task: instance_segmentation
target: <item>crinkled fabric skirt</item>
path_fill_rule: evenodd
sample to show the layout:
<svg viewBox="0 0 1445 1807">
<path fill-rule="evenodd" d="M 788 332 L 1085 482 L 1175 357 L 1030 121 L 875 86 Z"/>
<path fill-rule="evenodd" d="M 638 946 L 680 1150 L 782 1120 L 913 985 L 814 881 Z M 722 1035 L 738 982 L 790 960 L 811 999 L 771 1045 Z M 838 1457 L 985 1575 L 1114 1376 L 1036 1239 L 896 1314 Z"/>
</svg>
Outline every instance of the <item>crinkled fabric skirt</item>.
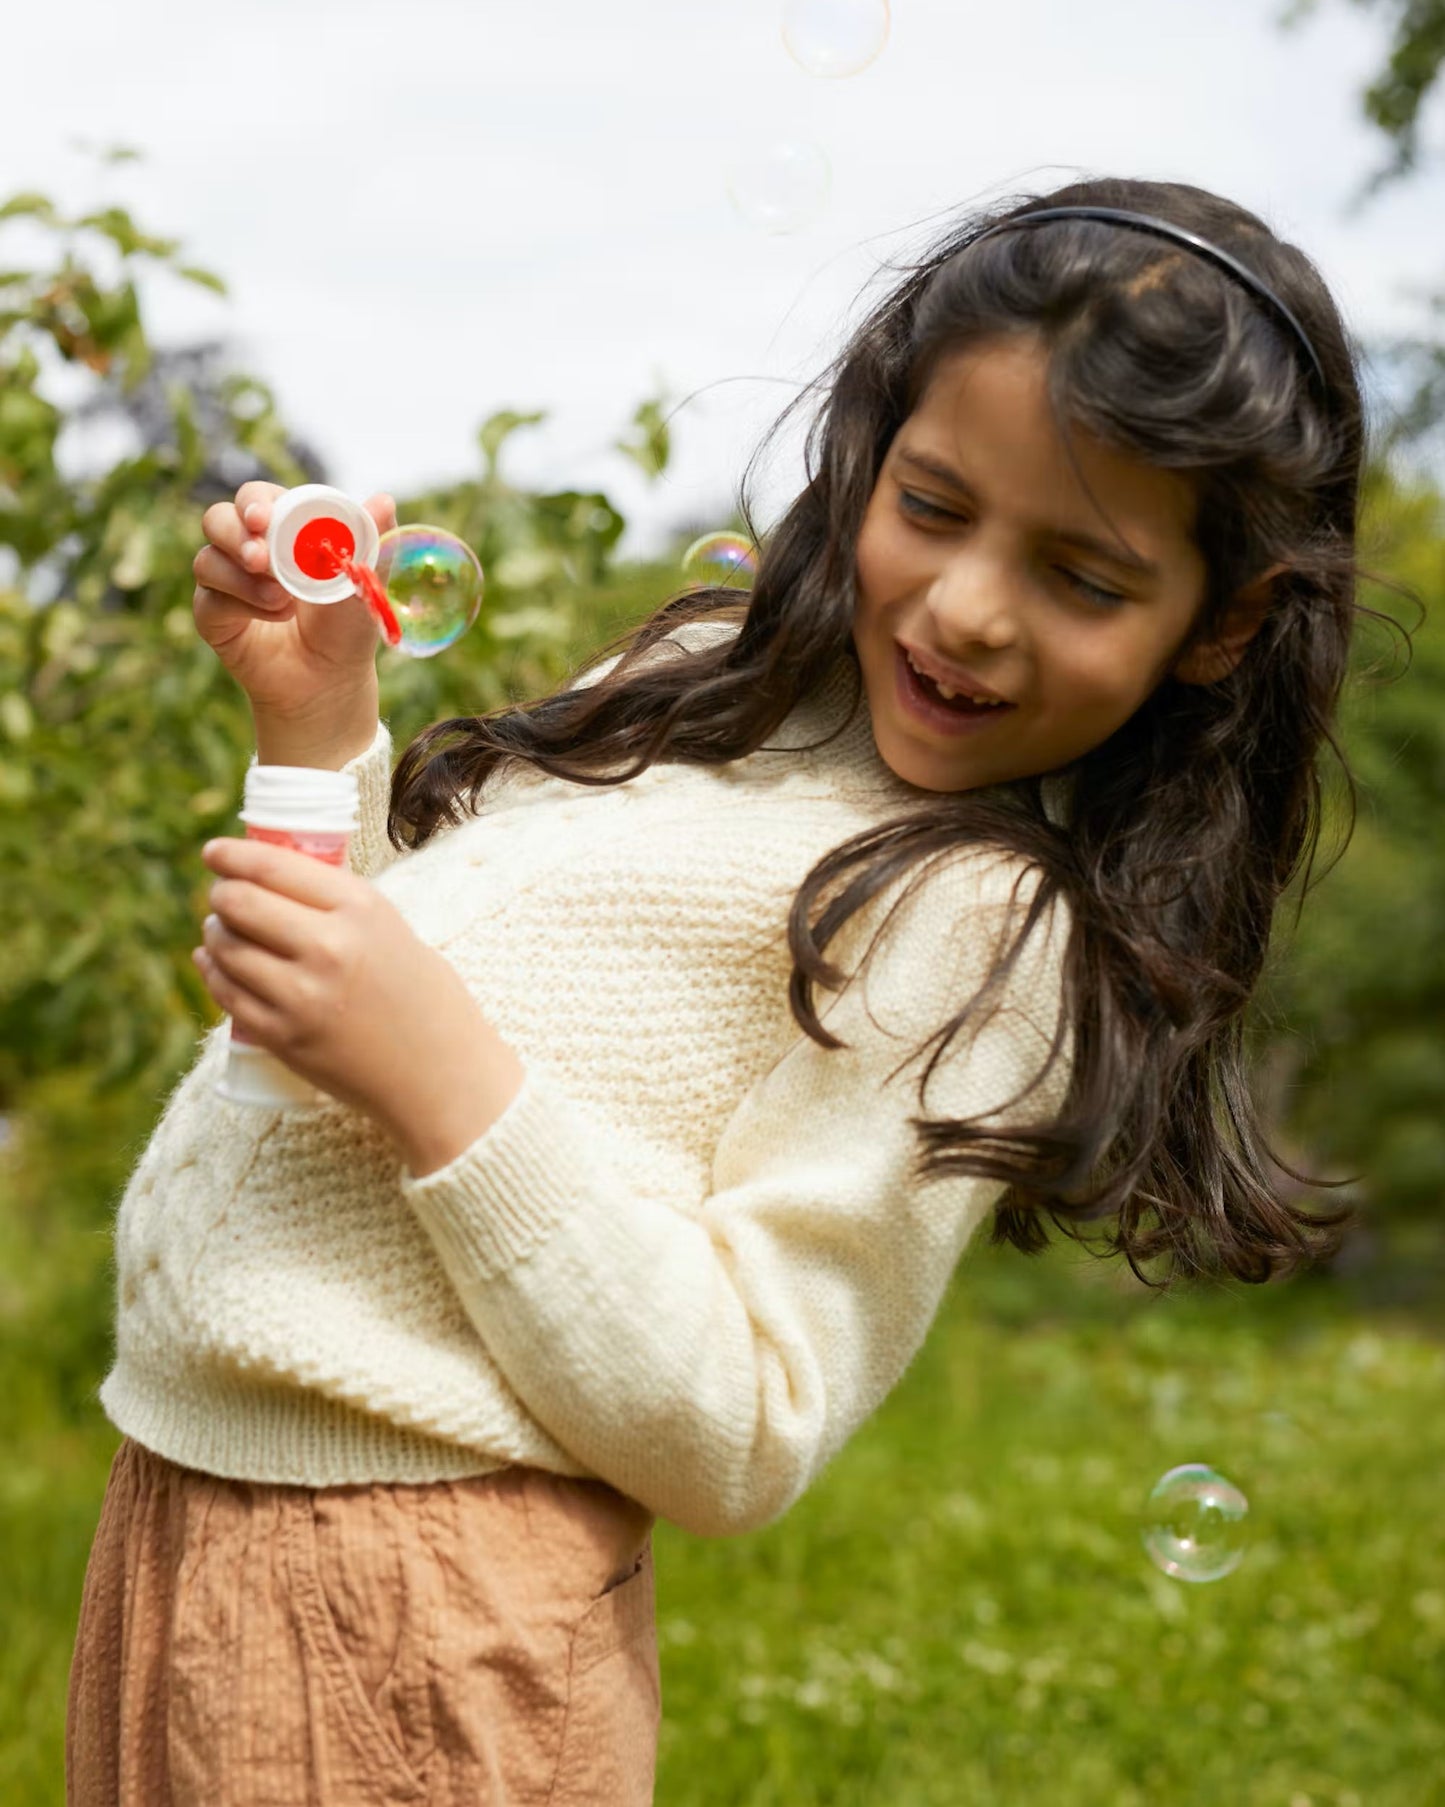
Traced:
<svg viewBox="0 0 1445 1807">
<path fill-rule="evenodd" d="M 661 1705 L 651 1544 L 652 1513 L 604 1484 L 517 1466 L 463 1481 L 314 1488 L 219 1479 L 175 1464 L 124 1438 L 114 1459 L 84 1582 L 69 1688 L 66 1742 L 67 1807 L 467 1807 L 587 1803 L 632 1807 L 652 1802 Z"/>
</svg>

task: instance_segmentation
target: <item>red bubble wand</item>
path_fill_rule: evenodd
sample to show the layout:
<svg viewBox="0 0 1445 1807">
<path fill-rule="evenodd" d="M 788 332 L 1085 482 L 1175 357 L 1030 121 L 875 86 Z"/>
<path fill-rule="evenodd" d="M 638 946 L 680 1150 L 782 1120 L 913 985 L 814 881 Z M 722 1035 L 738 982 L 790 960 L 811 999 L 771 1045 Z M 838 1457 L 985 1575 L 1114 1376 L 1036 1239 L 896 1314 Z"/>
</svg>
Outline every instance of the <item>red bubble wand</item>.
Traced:
<svg viewBox="0 0 1445 1807">
<path fill-rule="evenodd" d="M 355 537 L 343 521 L 322 516 L 305 523 L 297 533 L 292 550 L 296 565 L 306 576 L 321 582 L 343 573 L 351 580 L 371 611 L 388 646 L 396 647 L 401 641 L 401 627 L 384 588 L 372 568 L 355 560 Z"/>
</svg>

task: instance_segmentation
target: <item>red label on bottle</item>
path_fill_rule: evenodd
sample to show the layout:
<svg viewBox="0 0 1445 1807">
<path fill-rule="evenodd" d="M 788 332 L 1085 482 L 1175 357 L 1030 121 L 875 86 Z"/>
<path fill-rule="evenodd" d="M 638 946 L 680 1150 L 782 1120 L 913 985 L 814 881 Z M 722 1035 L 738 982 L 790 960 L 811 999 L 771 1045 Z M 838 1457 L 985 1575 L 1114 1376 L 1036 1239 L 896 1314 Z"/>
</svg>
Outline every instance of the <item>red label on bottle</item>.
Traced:
<svg viewBox="0 0 1445 1807">
<path fill-rule="evenodd" d="M 335 831 L 279 829 L 246 824 L 246 838 L 277 845 L 288 846 L 334 866 L 341 866 L 345 863 L 348 833 Z"/>
</svg>

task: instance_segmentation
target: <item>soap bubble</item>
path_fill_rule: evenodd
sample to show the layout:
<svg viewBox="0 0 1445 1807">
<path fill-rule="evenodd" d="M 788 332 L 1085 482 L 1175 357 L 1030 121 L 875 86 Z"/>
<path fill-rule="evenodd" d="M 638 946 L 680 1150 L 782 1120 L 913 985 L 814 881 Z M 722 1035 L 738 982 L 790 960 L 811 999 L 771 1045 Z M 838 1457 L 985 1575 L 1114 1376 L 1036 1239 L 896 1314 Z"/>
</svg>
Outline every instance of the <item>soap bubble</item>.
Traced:
<svg viewBox="0 0 1445 1807">
<path fill-rule="evenodd" d="M 704 535 L 692 543 L 683 555 L 682 570 L 695 587 L 727 587 L 748 590 L 756 575 L 758 562 L 756 549 L 748 539 L 729 531 L 716 531 Z"/>
<path fill-rule="evenodd" d="M 795 62 L 809 74 L 836 79 L 859 73 L 877 58 L 886 43 L 890 27 L 889 0 L 786 0 L 783 10 L 782 31 L 784 45 Z"/>
<path fill-rule="evenodd" d="M 479 612 L 484 580 L 480 564 L 472 550 L 459 538 L 434 526 L 415 525 L 395 528 L 381 536 L 374 571 L 400 629 L 399 641 L 386 636 L 393 649 L 414 658 L 431 657 L 451 646 L 473 625 Z"/>
<path fill-rule="evenodd" d="M 748 223 L 775 235 L 795 232 L 817 220 L 826 203 L 831 178 L 829 162 L 818 145 L 805 141 L 783 141 L 750 153 L 732 171 L 727 188 L 735 208 Z"/>
<path fill-rule="evenodd" d="M 1144 1510 L 1141 1534 L 1146 1553 L 1163 1573 L 1192 1583 L 1217 1580 L 1231 1573 L 1242 1559 L 1247 1501 L 1237 1487 L 1205 1464 L 1187 1464 L 1170 1469 L 1151 1490 Z"/>
</svg>

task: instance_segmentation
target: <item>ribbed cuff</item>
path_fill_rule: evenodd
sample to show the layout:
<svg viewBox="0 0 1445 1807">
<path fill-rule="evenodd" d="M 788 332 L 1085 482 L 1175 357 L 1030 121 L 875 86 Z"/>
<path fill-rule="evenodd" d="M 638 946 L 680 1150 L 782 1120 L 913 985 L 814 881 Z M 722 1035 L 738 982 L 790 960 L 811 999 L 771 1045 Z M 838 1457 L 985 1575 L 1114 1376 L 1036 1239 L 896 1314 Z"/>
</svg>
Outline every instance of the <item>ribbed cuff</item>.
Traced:
<svg viewBox="0 0 1445 1807">
<path fill-rule="evenodd" d="M 523 1084 L 504 1112 L 483 1135 L 447 1165 L 418 1179 L 402 1169 L 401 1194 L 427 1230 L 453 1277 L 465 1273 L 485 1282 L 527 1257 L 585 1203 L 595 1184 L 595 1165 L 587 1161 L 587 1132 L 553 1078 L 528 1060 Z"/>
<path fill-rule="evenodd" d="M 355 777 L 358 785 L 358 827 L 348 846 L 348 864 L 354 874 L 365 877 L 373 876 L 394 860 L 397 855 L 386 837 L 386 823 L 389 810 L 392 772 L 392 742 L 386 722 L 380 720 L 370 748 L 341 767 L 342 771 Z"/>
</svg>

